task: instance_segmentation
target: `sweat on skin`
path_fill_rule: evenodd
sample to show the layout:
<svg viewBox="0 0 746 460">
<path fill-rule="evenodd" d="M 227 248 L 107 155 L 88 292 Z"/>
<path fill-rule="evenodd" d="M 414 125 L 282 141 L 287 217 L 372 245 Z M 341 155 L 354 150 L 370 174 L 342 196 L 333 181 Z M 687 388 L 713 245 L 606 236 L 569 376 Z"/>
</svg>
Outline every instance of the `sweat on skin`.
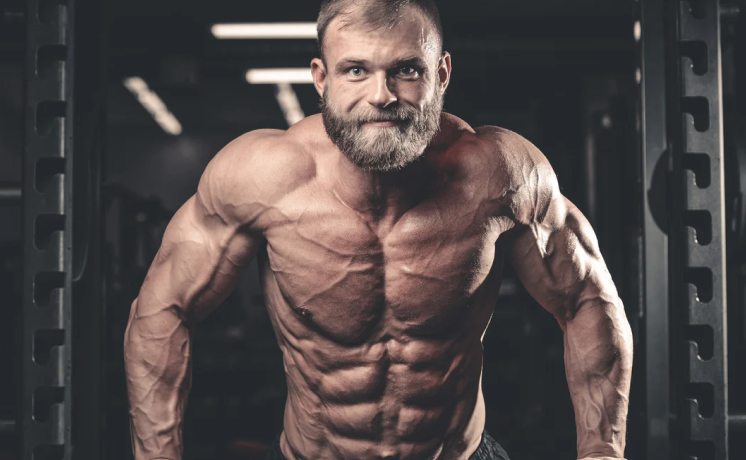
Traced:
<svg viewBox="0 0 746 460">
<path fill-rule="evenodd" d="M 124 342 L 133 447 L 136 460 L 183 459 L 182 427 L 191 380 L 190 335 L 195 325 L 230 294 L 245 266 L 257 257 L 265 301 L 285 364 L 288 388 L 281 448 L 287 459 L 468 459 L 479 444 L 486 420 L 482 387 L 482 338 L 494 311 L 504 263 L 510 263 L 530 294 L 555 317 L 564 334 L 566 375 L 575 410 L 579 460 L 619 460 L 623 458 L 633 342 L 622 305 L 587 220 L 560 192 L 552 168 L 538 149 L 515 133 L 495 127 L 474 128 L 452 115 L 441 113 L 436 130 L 418 155 L 397 156 L 422 139 L 424 127 L 411 131 L 414 118 L 444 95 L 451 73 L 450 55 L 432 56 L 431 24 L 413 7 L 392 27 L 383 31 L 334 19 L 325 38 L 325 61 L 312 61 L 315 87 L 339 123 L 347 124 L 347 143 L 333 141 L 322 115 L 309 117 L 286 131 L 260 130 L 241 136 L 219 152 L 207 168 L 195 193 L 174 216 L 132 309 Z M 378 157 L 372 164 L 360 158 L 366 144 Z"/>
</svg>

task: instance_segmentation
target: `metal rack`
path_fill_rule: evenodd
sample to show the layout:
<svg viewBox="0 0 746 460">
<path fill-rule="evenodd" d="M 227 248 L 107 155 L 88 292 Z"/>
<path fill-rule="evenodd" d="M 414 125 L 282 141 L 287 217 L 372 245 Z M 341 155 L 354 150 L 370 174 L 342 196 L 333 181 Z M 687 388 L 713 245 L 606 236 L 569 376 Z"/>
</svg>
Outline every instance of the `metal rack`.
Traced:
<svg viewBox="0 0 746 460">
<path fill-rule="evenodd" d="M 668 219 L 667 215 L 669 160 L 666 120 L 665 23 L 665 0 L 643 0 L 638 3 L 639 39 L 639 60 L 640 106 L 638 110 L 638 129 L 641 139 L 642 164 L 640 169 L 643 201 L 642 232 L 643 248 L 641 258 L 641 296 L 643 305 L 641 313 L 641 327 L 644 355 L 646 435 L 646 458 L 665 460 L 670 459 L 670 399 L 669 300 Z"/>
<path fill-rule="evenodd" d="M 27 4 L 26 121 L 23 198 L 24 215 L 23 340 L 22 351 L 23 385 L 20 416 L 23 458 L 27 460 L 71 458 L 72 389 L 71 382 L 72 290 L 72 94 L 74 77 L 72 68 L 74 0 L 61 3 L 29 0 Z"/>
<path fill-rule="evenodd" d="M 725 255 L 725 216 L 724 197 L 721 59 L 720 36 L 720 6 L 718 0 L 672 1 L 669 15 L 671 50 L 669 57 L 669 126 L 671 134 L 672 180 L 670 259 L 675 270 L 672 277 L 672 312 L 674 316 L 676 357 L 675 370 L 680 377 L 674 390 L 676 400 L 677 422 L 680 428 L 677 457 L 713 460 L 728 459 L 727 390 L 727 351 Z"/>
<path fill-rule="evenodd" d="M 646 405 L 647 423 L 646 444 L 647 458 L 670 459 L 726 460 L 728 456 L 727 351 L 725 269 L 725 228 L 720 28 L 720 6 L 718 0 L 640 0 L 637 4 L 640 23 L 640 92 L 641 176 L 645 205 L 642 218 L 644 246 L 642 259 L 643 339 L 645 350 Z M 676 433 L 677 442 L 672 442 L 672 431 Z"/>
</svg>

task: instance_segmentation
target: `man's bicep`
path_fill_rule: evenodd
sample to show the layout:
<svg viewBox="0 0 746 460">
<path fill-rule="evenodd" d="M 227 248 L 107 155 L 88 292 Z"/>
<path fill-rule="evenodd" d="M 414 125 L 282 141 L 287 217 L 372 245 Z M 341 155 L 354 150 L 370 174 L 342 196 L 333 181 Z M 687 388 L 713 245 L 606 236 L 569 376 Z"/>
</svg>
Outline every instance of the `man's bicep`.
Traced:
<svg viewBox="0 0 746 460">
<path fill-rule="evenodd" d="M 543 221 L 516 228 L 510 255 L 510 259 L 516 273 L 526 289 L 542 306 L 559 319 L 569 319 L 588 296 L 599 296 L 611 281 L 599 251 L 595 235 L 590 225 L 580 211 L 567 199 L 559 195 L 552 202 Z"/>
<path fill-rule="evenodd" d="M 224 148 L 210 161 L 201 178 L 196 193 L 177 212 L 167 227 L 161 246 L 151 266 L 138 298 L 137 313 L 155 314 L 161 309 L 167 309 L 174 314 L 183 315 L 190 321 L 198 321 L 224 300 L 234 288 L 239 275 L 254 257 L 263 239 L 261 232 L 254 223 L 265 208 L 261 201 L 265 199 L 256 183 L 263 178 L 255 152 L 263 151 L 271 136 L 262 132 L 252 132 L 239 137 Z"/>
<path fill-rule="evenodd" d="M 196 321 L 201 319 L 224 300 L 234 288 L 239 275 L 254 257 L 260 244 L 260 239 L 247 234 L 240 226 L 226 224 L 220 216 L 208 210 L 203 203 L 204 198 L 197 194 L 188 200 L 179 210 L 168 225 L 161 245 L 140 291 L 138 313 L 155 313 L 160 310 L 170 310 L 173 314 L 183 315 L 183 320 Z"/>
</svg>

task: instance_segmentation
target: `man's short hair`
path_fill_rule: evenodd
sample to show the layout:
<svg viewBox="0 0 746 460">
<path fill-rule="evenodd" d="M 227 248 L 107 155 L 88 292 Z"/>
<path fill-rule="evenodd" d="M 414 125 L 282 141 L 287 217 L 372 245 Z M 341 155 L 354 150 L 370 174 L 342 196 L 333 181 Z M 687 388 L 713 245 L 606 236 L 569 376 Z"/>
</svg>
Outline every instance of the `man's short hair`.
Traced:
<svg viewBox="0 0 746 460">
<path fill-rule="evenodd" d="M 326 30 L 330 23 L 338 16 L 351 14 L 350 10 L 355 7 L 362 8 L 358 16 L 373 30 L 383 27 L 392 27 L 398 23 L 408 7 L 419 9 L 431 23 L 436 32 L 440 52 L 442 52 L 443 40 L 443 30 L 437 5 L 434 0 L 322 0 L 319 16 L 317 21 L 318 45 L 321 58 L 325 61 L 323 46 Z"/>
</svg>

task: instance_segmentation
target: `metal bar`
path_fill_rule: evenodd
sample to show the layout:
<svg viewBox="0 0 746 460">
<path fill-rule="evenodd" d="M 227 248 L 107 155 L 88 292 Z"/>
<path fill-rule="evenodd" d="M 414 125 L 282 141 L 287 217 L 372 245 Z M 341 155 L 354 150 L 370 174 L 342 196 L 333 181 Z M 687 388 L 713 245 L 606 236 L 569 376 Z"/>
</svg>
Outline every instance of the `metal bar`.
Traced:
<svg viewBox="0 0 746 460">
<path fill-rule="evenodd" d="M 15 432 L 16 425 L 15 421 L 11 420 L 0 420 L 0 435 L 3 434 L 11 434 Z"/>
<path fill-rule="evenodd" d="M 672 154 L 671 239 L 672 289 L 676 332 L 674 338 L 677 348 L 675 397 L 681 436 L 677 445 L 677 456 L 681 458 L 706 458 L 710 460 L 728 460 L 727 355 L 725 253 L 724 158 L 722 120 L 722 98 L 719 0 L 671 1 L 669 30 L 671 42 L 669 75 L 671 84 L 669 105 Z"/>
<path fill-rule="evenodd" d="M 75 185 L 73 203 L 75 219 L 73 223 L 73 272 L 72 299 L 75 306 L 73 314 L 74 333 L 72 337 L 74 363 L 86 363 L 72 368 L 73 396 L 72 418 L 73 422 L 72 437 L 76 459 L 85 460 L 105 459 L 109 456 L 104 452 L 105 428 L 104 411 L 105 405 L 104 370 L 106 342 L 105 305 L 102 287 L 102 251 L 103 231 L 101 205 L 102 161 L 106 128 L 106 67 L 105 52 L 108 42 L 106 38 L 108 0 L 76 0 L 76 14 L 75 29 L 76 39 L 74 64 L 76 72 L 74 107 L 75 147 L 74 157 Z"/>
<path fill-rule="evenodd" d="M 72 151 L 72 117 L 74 14 L 75 0 L 67 0 L 63 3 L 40 0 L 27 0 L 27 50 L 25 74 L 25 149 L 23 170 L 24 250 L 22 354 L 23 383 L 19 419 L 23 460 L 51 458 L 68 460 L 72 458 L 71 418 L 72 256 L 72 199 L 73 174 Z"/>
<path fill-rule="evenodd" d="M 746 414 L 731 414 L 728 418 L 729 431 L 732 432 L 737 431 L 742 432 L 746 432 Z"/>
<path fill-rule="evenodd" d="M 647 423 L 646 436 L 646 459 L 669 460 L 670 456 L 669 351 L 668 233 L 666 213 L 666 183 L 668 164 L 666 120 L 665 71 L 664 0 L 645 0 L 640 3 L 640 89 L 641 93 L 640 122 L 640 132 L 642 140 L 642 194 L 644 203 L 643 230 L 642 284 L 643 294 L 642 324 L 645 361 L 645 391 Z"/>
<path fill-rule="evenodd" d="M 736 3 L 726 3 L 724 2 L 720 4 L 720 15 L 722 19 L 735 19 L 739 15 L 741 11 L 741 7 Z"/>
<path fill-rule="evenodd" d="M 20 203 L 22 198 L 22 189 L 19 187 L 0 187 L 0 205 L 9 204 L 13 204 Z"/>
</svg>

